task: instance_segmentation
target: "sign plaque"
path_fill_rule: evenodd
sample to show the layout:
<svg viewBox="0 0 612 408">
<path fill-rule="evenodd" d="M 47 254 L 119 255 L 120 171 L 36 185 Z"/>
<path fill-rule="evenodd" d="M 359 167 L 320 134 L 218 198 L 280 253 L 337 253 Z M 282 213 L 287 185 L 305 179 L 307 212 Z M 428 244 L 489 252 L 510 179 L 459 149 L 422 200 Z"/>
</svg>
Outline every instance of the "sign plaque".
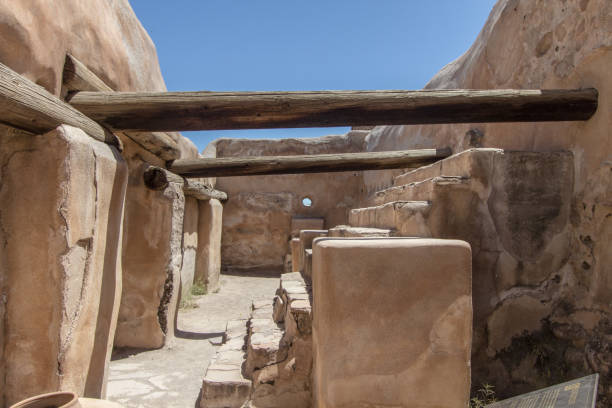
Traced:
<svg viewBox="0 0 612 408">
<path fill-rule="evenodd" d="M 596 400 L 598 381 L 598 373 L 588 376 L 518 396 L 488 405 L 484 408 L 594 408 Z"/>
</svg>

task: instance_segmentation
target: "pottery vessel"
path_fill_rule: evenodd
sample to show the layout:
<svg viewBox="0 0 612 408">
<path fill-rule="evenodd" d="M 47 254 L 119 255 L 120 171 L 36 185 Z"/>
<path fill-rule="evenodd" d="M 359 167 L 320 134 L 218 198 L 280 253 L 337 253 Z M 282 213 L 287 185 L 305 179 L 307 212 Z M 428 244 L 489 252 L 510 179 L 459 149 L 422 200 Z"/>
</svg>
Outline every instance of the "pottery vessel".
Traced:
<svg viewBox="0 0 612 408">
<path fill-rule="evenodd" d="M 79 398 L 74 392 L 51 392 L 53 393 L 42 394 L 23 400 L 11 406 L 10 408 L 123 408 L 122 405 L 106 400 L 87 398 Z"/>
</svg>

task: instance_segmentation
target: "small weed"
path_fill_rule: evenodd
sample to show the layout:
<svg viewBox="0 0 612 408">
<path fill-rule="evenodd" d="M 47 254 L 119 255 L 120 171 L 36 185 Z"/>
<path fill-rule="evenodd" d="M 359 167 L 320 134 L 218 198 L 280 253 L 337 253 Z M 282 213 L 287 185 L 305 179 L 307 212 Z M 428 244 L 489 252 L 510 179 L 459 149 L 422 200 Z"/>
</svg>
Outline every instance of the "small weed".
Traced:
<svg viewBox="0 0 612 408">
<path fill-rule="evenodd" d="M 179 309 L 192 309 L 197 308 L 199 307 L 193 298 L 192 294 L 191 293 L 187 293 L 184 297 L 181 298 L 179 305 Z"/>
<path fill-rule="evenodd" d="M 497 400 L 495 395 L 494 386 L 487 384 L 482 384 L 481 388 L 476 391 L 476 396 L 470 399 L 469 406 L 468 408 L 482 408 L 489 404 L 496 402 Z"/>
<path fill-rule="evenodd" d="M 196 284 L 195 282 L 191 288 L 191 294 L 194 296 L 199 296 L 206 295 L 207 293 L 207 289 L 206 284 L 201 282 L 197 282 Z"/>
</svg>

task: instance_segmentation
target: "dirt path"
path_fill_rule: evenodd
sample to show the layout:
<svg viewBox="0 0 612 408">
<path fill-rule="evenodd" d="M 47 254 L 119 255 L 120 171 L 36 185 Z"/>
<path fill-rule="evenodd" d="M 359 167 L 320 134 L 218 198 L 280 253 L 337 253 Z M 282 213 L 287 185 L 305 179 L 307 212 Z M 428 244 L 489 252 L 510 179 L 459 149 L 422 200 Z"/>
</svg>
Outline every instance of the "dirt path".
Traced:
<svg viewBox="0 0 612 408">
<path fill-rule="evenodd" d="M 217 347 L 211 343 L 218 344 L 228 319 L 248 318 L 252 299 L 272 298 L 279 283 L 278 278 L 223 275 L 221 279 L 221 290 L 217 293 L 194 298 L 197 308 L 179 310 L 177 337 L 171 344 L 162 349 L 137 353 L 126 351 L 122 351 L 116 354 L 111 362 L 107 393 L 107 399 L 121 403 L 127 408 L 163 407 L 168 408 L 193 408 L 199 394 L 202 379 L 209 362 Z"/>
</svg>

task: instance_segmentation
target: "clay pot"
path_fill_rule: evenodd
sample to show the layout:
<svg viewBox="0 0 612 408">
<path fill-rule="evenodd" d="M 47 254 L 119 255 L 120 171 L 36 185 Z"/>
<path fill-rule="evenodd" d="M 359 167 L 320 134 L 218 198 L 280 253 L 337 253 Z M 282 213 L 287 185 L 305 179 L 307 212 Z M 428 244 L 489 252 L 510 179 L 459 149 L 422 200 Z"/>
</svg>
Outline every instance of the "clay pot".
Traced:
<svg viewBox="0 0 612 408">
<path fill-rule="evenodd" d="M 54 393 L 43 394 L 26 399 L 11 406 L 10 408 L 123 408 L 121 405 L 110 401 L 90 398 L 79 398 L 75 393 L 69 392 L 52 392 Z"/>
<path fill-rule="evenodd" d="M 79 398 L 75 393 L 69 392 L 53 392 L 32 397 L 21 401 L 11 406 L 10 408 L 82 408 L 79 402 Z"/>
</svg>

